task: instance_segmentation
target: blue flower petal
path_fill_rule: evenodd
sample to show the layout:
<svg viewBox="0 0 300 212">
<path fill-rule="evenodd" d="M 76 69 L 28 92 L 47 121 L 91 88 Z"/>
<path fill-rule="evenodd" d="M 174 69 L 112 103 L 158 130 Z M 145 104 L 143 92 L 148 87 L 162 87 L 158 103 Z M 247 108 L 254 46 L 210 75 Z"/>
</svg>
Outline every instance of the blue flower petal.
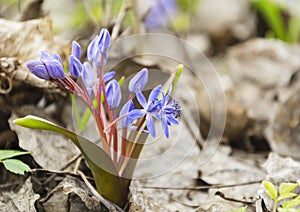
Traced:
<svg viewBox="0 0 300 212">
<path fill-rule="evenodd" d="M 139 118 L 145 115 L 146 113 L 146 111 L 138 109 L 133 109 L 135 110 L 130 111 L 127 116 L 131 119 L 134 120 Z"/>
<path fill-rule="evenodd" d="M 157 99 L 161 92 L 162 88 L 162 87 L 163 86 L 159 85 L 153 89 L 150 94 L 148 100 L 148 105 L 152 102 L 158 101 L 157 100 Z"/>
<path fill-rule="evenodd" d="M 46 71 L 46 67 L 43 65 L 38 65 L 36 66 L 32 69 L 30 70 L 31 72 L 32 73 L 38 77 L 43 79 L 48 80 L 50 79 L 50 77 L 47 70 Z"/>
<path fill-rule="evenodd" d="M 49 76 L 53 79 L 64 79 L 65 77 L 65 75 L 64 70 L 61 63 L 59 63 L 59 61 L 52 59 L 53 60 L 49 60 L 45 62 L 45 65 L 49 74 Z"/>
<path fill-rule="evenodd" d="M 42 49 L 40 59 L 43 60 L 49 60 L 53 59 L 52 55 L 48 52 L 43 50 Z"/>
<path fill-rule="evenodd" d="M 155 124 L 153 118 L 150 114 L 147 114 L 146 117 L 146 125 L 148 130 L 152 137 L 155 137 L 156 135 L 155 128 Z"/>
<path fill-rule="evenodd" d="M 69 71 L 70 75 L 76 78 L 78 78 L 82 71 L 82 65 L 78 58 L 73 55 L 70 55 L 69 58 Z"/>
<path fill-rule="evenodd" d="M 75 41 L 73 41 L 72 44 L 72 55 L 74 55 L 79 61 L 81 54 L 81 48 L 79 44 Z"/>
<path fill-rule="evenodd" d="M 117 73 L 115 71 L 111 71 L 104 74 L 104 81 L 105 83 L 112 79 L 115 75 Z"/>
<path fill-rule="evenodd" d="M 39 60 L 31 60 L 27 62 L 26 65 L 28 69 L 32 72 L 32 71 L 34 68 L 35 67 L 39 65 L 43 65 L 43 63 Z"/>
<path fill-rule="evenodd" d="M 130 100 L 126 102 L 123 106 L 120 112 L 119 116 L 120 116 L 124 115 L 128 113 L 134 109 L 134 105 L 132 101 L 133 100 Z M 126 117 L 120 120 L 120 122 L 121 126 L 125 128 L 126 127 L 127 127 L 131 124 L 133 120 L 131 119 L 127 116 Z"/>
<path fill-rule="evenodd" d="M 173 114 L 171 115 L 167 115 L 167 119 L 170 123 L 178 125 L 179 123 L 177 119 L 175 118 Z"/>
<path fill-rule="evenodd" d="M 162 126 L 162 128 L 166 137 L 169 138 L 169 134 L 168 125 L 167 121 L 164 119 L 161 120 Z"/>
<path fill-rule="evenodd" d="M 136 96 L 139 102 L 144 109 L 148 108 L 147 107 L 147 103 L 145 98 L 141 91 L 138 91 L 136 94 Z"/>
<path fill-rule="evenodd" d="M 62 60 L 59 54 L 54 54 L 53 57 L 55 59 L 60 63 L 62 64 Z"/>
</svg>

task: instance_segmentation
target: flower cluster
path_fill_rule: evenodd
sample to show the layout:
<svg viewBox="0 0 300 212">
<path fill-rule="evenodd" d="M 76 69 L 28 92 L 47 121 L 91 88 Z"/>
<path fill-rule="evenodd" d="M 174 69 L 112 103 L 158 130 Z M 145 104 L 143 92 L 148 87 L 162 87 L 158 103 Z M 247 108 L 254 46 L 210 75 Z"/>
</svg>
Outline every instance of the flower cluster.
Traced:
<svg viewBox="0 0 300 212">
<path fill-rule="evenodd" d="M 106 29 L 102 29 L 99 34 L 92 40 L 87 49 L 87 55 L 88 61 L 80 62 L 81 54 L 81 46 L 76 42 L 72 41 L 72 52 L 69 58 L 69 74 L 65 74 L 61 59 L 57 54 L 52 55 L 45 51 L 41 53 L 40 60 L 32 60 L 27 63 L 28 69 L 35 75 L 40 78 L 53 82 L 68 92 L 77 96 L 83 100 L 91 111 L 96 121 L 102 140 L 103 147 L 110 156 L 110 148 L 112 145 L 115 152 L 118 152 L 118 140 L 116 123 L 119 123 L 122 128 L 122 139 L 126 141 L 122 146 L 121 156 L 127 156 L 129 151 L 125 144 L 128 142 L 127 129 L 132 128 L 137 131 L 142 130 L 150 133 L 151 136 L 156 137 L 154 118 L 161 122 L 165 136 L 169 138 L 169 132 L 168 127 L 172 124 L 178 124 L 177 118 L 179 117 L 181 108 L 176 100 L 170 100 L 170 94 L 165 94 L 162 90 L 162 86 L 159 85 L 152 90 L 147 101 L 142 92 L 148 80 L 148 69 L 144 68 L 139 72 L 130 80 L 128 88 L 130 94 L 127 101 L 120 110 L 119 117 L 116 112 L 122 97 L 120 86 L 117 80 L 113 79 L 116 72 L 112 71 L 104 74 L 104 68 L 107 58 L 107 52 L 110 46 L 110 37 L 109 33 Z M 143 109 L 135 109 L 132 101 L 135 96 Z M 117 162 L 117 154 L 115 153 L 114 157 L 114 161 Z M 147 129 L 142 128 L 145 121 Z M 138 124 L 140 119 L 143 124 Z"/>
</svg>

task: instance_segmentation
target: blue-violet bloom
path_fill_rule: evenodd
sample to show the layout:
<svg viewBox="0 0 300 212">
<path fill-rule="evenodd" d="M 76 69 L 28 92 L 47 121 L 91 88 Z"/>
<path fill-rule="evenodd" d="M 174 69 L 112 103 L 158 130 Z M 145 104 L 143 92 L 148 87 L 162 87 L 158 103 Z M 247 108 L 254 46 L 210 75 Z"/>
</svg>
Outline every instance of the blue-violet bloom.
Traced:
<svg viewBox="0 0 300 212">
<path fill-rule="evenodd" d="M 69 58 L 69 71 L 70 75 L 76 78 L 78 78 L 80 75 L 82 71 L 82 65 L 78 58 L 75 56 L 74 55 L 70 55 Z"/>
<path fill-rule="evenodd" d="M 50 78 L 50 77 L 47 70 L 45 66 L 41 61 L 35 60 L 31 60 L 26 63 L 27 68 L 29 69 L 31 73 L 38 77 L 42 79 L 49 80 Z"/>
<path fill-rule="evenodd" d="M 46 51 L 42 51 L 41 53 L 40 60 L 34 60 L 30 61 L 27 63 L 27 67 L 31 72 L 32 73 L 38 77 L 46 80 L 53 79 L 64 79 L 65 75 L 60 56 L 57 53 L 53 56 Z"/>
<path fill-rule="evenodd" d="M 162 94 L 162 98 L 159 102 L 160 108 L 161 108 L 158 114 L 158 118 L 161 122 L 162 124 L 162 128 L 166 137 L 168 138 L 169 137 L 169 133 L 168 126 L 171 126 L 171 124 L 178 124 L 177 118 L 180 116 L 180 112 L 181 108 L 178 103 L 175 99 L 171 100 L 168 104 L 169 98 L 170 100 L 170 95 L 164 96 L 166 95 Z"/>
<path fill-rule="evenodd" d="M 160 85 L 159 85 L 152 90 L 150 94 L 147 102 L 144 96 L 141 91 L 136 92 L 136 96 L 143 109 L 135 109 L 128 113 L 128 117 L 132 120 L 134 120 L 146 115 L 146 125 L 148 130 L 152 137 L 156 137 L 155 125 L 153 117 L 158 117 L 159 107 L 160 106 L 158 103 L 157 99 L 160 94 L 162 90 L 162 86 Z"/>
<path fill-rule="evenodd" d="M 120 87 L 118 83 L 114 78 L 113 80 L 109 81 L 106 86 L 106 96 L 109 108 L 117 108 L 120 103 L 121 99 L 121 91 Z"/>
<path fill-rule="evenodd" d="M 81 52 L 81 48 L 79 44 L 75 41 L 73 41 L 72 44 L 72 55 L 73 55 L 79 60 L 80 60 Z"/>
<path fill-rule="evenodd" d="M 142 91 L 148 81 L 148 69 L 146 68 L 144 68 L 140 71 L 130 80 L 128 88 L 130 92 L 135 93 L 139 92 L 137 91 Z"/>
<path fill-rule="evenodd" d="M 101 29 L 100 34 L 95 37 L 91 42 L 88 47 L 87 51 L 87 55 L 88 59 L 94 63 L 97 67 L 99 67 L 101 63 L 106 63 L 106 52 L 108 51 L 110 44 L 110 35 L 107 29 Z M 101 55 L 102 53 L 104 57 L 104 61 L 101 61 Z"/>
</svg>

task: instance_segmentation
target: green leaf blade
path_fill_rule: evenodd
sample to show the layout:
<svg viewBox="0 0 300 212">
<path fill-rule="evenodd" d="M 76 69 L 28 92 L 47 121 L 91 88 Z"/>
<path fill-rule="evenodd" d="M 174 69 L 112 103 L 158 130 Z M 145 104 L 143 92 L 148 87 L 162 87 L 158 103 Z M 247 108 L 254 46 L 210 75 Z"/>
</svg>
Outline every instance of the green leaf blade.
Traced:
<svg viewBox="0 0 300 212">
<path fill-rule="evenodd" d="M 289 198 L 297 196 L 297 194 L 293 193 L 283 193 L 285 194 L 281 194 L 278 198 L 278 201 Z"/>
<path fill-rule="evenodd" d="M 98 192 L 105 198 L 113 202 L 122 207 L 126 204 L 127 200 L 127 196 L 129 187 L 125 182 L 127 182 L 126 179 L 120 177 L 116 168 L 113 162 L 107 153 L 100 147 L 94 143 L 74 133 L 41 118 L 33 116 L 27 116 L 25 117 L 14 120 L 15 124 L 29 128 L 45 130 L 56 132 L 66 136 L 72 140 L 75 145 L 79 148 L 88 164 L 92 172 L 96 185 Z"/>
<path fill-rule="evenodd" d="M 0 161 L 2 161 L 2 160 L 18 156 L 28 154 L 30 154 L 30 152 L 24 152 L 16 150 L 0 150 Z"/>
<path fill-rule="evenodd" d="M 286 209 L 290 209 L 295 207 L 299 205 L 300 205 L 300 198 L 297 198 L 300 197 L 299 195 L 298 197 L 296 198 L 291 200 L 284 203 L 283 203 L 282 207 Z"/>
<path fill-rule="evenodd" d="M 263 181 L 263 186 L 264 184 L 266 194 L 272 199 L 275 201 L 277 201 L 277 191 L 275 187 L 272 183 L 267 181 Z"/>
<path fill-rule="evenodd" d="M 26 171 L 27 172 L 30 171 L 30 167 L 26 164 L 19 160 L 15 159 L 5 159 L 7 160 L 3 160 L 2 162 L 7 170 L 16 174 L 24 175 Z"/>
<path fill-rule="evenodd" d="M 279 193 L 280 195 L 288 193 L 295 189 L 298 185 L 297 183 L 281 183 L 279 187 Z"/>
</svg>

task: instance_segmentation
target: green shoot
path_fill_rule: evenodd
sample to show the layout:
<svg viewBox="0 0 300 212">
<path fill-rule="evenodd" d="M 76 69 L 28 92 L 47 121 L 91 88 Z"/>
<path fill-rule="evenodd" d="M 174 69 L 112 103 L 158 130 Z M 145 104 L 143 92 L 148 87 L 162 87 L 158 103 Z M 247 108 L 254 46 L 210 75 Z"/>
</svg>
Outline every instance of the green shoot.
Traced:
<svg viewBox="0 0 300 212">
<path fill-rule="evenodd" d="M 300 195 L 297 196 L 297 194 L 292 192 L 295 188 L 299 186 L 299 181 L 298 179 L 297 183 L 281 183 L 279 187 L 279 192 L 272 183 L 268 181 L 263 181 L 263 186 L 264 184 L 266 194 L 274 201 L 273 208 L 272 212 L 276 212 L 279 201 L 291 198 L 298 196 L 295 198 L 287 201 L 283 203 L 281 207 L 278 208 L 278 211 L 282 212 L 289 211 L 297 211 L 297 210 L 293 208 L 299 205 L 300 205 Z"/>
</svg>

